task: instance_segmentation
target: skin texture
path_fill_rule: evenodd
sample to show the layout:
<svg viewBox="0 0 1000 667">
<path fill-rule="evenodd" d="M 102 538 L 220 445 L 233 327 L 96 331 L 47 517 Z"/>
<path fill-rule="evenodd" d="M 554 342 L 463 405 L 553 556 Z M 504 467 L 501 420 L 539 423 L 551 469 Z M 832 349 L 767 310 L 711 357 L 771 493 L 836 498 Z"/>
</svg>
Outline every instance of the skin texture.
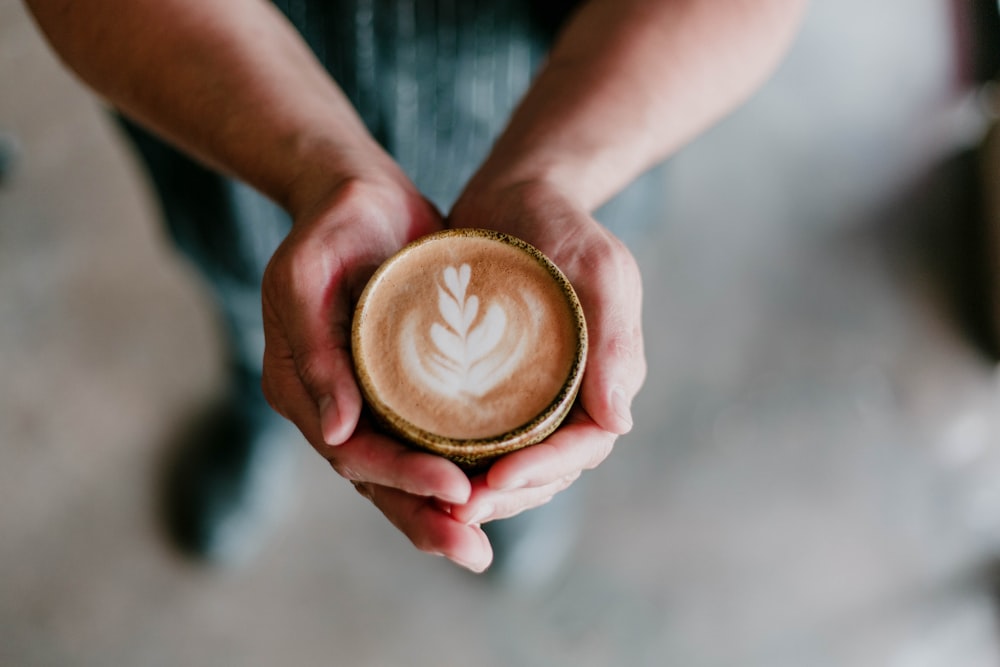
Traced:
<svg viewBox="0 0 1000 667">
<path fill-rule="evenodd" d="M 618 437 L 632 428 L 630 405 L 646 374 L 641 327 L 641 277 L 630 252 L 592 218 L 590 213 L 647 168 L 666 157 L 748 96 L 767 76 L 791 40 L 802 10 L 803 0 L 591 0 L 581 6 L 564 27 L 546 63 L 492 151 L 446 218 L 429 204 L 367 131 L 347 100 L 278 11 L 262 0 L 28 0 L 28 5 L 56 52 L 84 81 L 116 107 L 210 165 L 246 181 L 288 209 L 294 227 L 270 262 L 262 287 L 266 343 L 263 387 L 272 407 L 297 425 L 311 445 L 421 550 L 442 555 L 476 572 L 488 567 L 493 553 L 480 525 L 542 504 L 606 458 Z M 542 444 L 501 458 L 486 474 L 472 480 L 446 460 L 411 450 L 360 421 L 361 399 L 352 371 L 348 346 L 351 310 L 368 275 L 406 242 L 446 226 L 487 226 L 522 237 L 550 256 L 574 283 L 587 314 L 591 347 L 580 399 L 567 423 Z"/>
</svg>

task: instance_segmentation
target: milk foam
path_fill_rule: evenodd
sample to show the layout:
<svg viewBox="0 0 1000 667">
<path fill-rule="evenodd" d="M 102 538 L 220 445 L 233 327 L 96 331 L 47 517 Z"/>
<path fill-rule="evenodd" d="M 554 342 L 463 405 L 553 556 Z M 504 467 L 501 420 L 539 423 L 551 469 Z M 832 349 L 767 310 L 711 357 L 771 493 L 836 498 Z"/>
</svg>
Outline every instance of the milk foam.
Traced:
<svg viewBox="0 0 1000 667">
<path fill-rule="evenodd" d="M 515 296 L 519 303 L 507 298 L 508 304 L 501 304 L 502 296 L 488 306 L 482 317 L 478 319 L 480 301 L 478 297 L 467 293 L 472 271 L 467 263 L 459 267 L 447 266 L 442 273 L 443 283 L 438 286 L 438 308 L 441 321 L 433 323 L 428 330 L 419 331 L 413 312 L 407 319 L 400 338 L 401 356 L 414 378 L 436 393 L 453 398 L 468 396 L 479 398 L 510 377 L 524 356 L 528 341 L 537 339 L 540 305 L 526 290 Z M 516 320 L 511 328 L 506 309 L 512 307 L 525 310 L 533 316 Z M 417 346 L 417 338 L 427 335 L 434 346 Z M 420 349 L 431 349 L 429 354 L 421 354 Z M 517 323 L 530 330 L 517 330 Z"/>
<path fill-rule="evenodd" d="M 452 438 L 484 438 L 498 435 L 525 424 L 546 409 L 561 391 L 572 369 L 577 348 L 577 331 L 572 310 L 561 288 L 544 267 L 526 252 L 491 239 L 453 238 L 419 246 L 397 259 L 368 295 L 365 322 L 356 351 L 364 357 L 371 390 L 390 411 L 422 430 Z"/>
</svg>

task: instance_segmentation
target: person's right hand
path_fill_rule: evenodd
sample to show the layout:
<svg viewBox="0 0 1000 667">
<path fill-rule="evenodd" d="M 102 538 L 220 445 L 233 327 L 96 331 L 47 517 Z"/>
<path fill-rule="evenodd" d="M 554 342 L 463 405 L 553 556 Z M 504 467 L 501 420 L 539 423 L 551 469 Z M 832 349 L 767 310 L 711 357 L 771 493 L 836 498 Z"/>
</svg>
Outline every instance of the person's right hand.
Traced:
<svg viewBox="0 0 1000 667">
<path fill-rule="evenodd" d="M 471 492 L 470 480 L 462 470 L 446 459 L 412 449 L 372 428 L 361 416 L 362 401 L 353 370 L 350 348 L 352 313 L 365 283 L 378 266 L 406 243 L 443 227 L 440 215 L 401 174 L 390 171 L 387 176 L 353 178 L 342 181 L 295 216 L 292 230 L 269 262 L 262 286 L 265 339 L 263 390 L 272 407 L 295 424 L 312 445 L 340 475 L 348 480 L 421 550 L 442 555 L 476 572 L 485 569 L 491 560 L 490 543 L 480 528 L 457 521 L 441 508 L 467 502 Z"/>
</svg>

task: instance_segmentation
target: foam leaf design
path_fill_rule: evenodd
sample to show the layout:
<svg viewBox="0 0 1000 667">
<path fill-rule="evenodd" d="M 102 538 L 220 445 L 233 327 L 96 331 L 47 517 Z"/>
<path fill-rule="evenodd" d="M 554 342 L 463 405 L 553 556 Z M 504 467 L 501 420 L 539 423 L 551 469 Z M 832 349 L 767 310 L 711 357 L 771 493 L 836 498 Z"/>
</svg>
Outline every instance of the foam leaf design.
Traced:
<svg viewBox="0 0 1000 667">
<path fill-rule="evenodd" d="M 481 397 L 502 380 L 509 368 L 508 359 L 498 353 L 498 347 L 504 336 L 508 318 L 503 308 L 495 303 L 490 305 L 477 325 L 472 327 L 479 313 L 479 297 L 467 294 L 471 276 L 471 268 L 467 263 L 458 267 L 448 266 L 443 270 L 443 286 L 438 286 L 438 309 L 444 324 L 436 322 L 431 325 L 430 336 L 438 352 L 425 361 L 437 382 L 437 390 L 447 394 L 466 393 Z"/>
<path fill-rule="evenodd" d="M 447 267 L 444 271 L 444 279 L 445 285 L 458 302 L 464 301 L 467 287 L 471 277 L 471 268 L 468 264 L 464 264 L 458 269 L 451 266 Z"/>
<path fill-rule="evenodd" d="M 474 357 L 479 358 L 486 355 L 498 345 L 506 327 L 506 314 L 498 305 L 492 304 L 489 308 L 480 325 L 469 333 L 466 340 L 466 348 Z"/>
</svg>

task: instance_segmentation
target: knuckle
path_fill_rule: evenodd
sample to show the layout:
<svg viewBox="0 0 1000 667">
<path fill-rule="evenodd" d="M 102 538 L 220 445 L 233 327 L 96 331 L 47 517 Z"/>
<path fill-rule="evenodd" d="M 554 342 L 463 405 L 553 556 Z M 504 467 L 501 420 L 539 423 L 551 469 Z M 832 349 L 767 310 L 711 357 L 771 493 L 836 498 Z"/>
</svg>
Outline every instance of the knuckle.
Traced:
<svg viewBox="0 0 1000 667">
<path fill-rule="evenodd" d="M 294 397 L 295 391 L 288 381 L 289 374 L 283 371 L 282 366 L 278 361 L 265 358 L 261 383 L 261 388 L 263 396 L 270 407 L 284 418 L 294 422 L 296 414 Z"/>
<path fill-rule="evenodd" d="M 584 254 L 585 260 L 591 267 L 613 272 L 623 283 L 631 285 L 638 285 L 640 272 L 639 266 L 632 253 L 622 241 L 609 231 L 605 230 L 596 242 L 590 244 Z"/>
<path fill-rule="evenodd" d="M 261 389 L 265 400 L 272 409 L 287 419 L 288 415 L 283 410 L 280 399 L 280 393 L 276 391 L 273 385 L 272 375 L 269 372 L 268 366 L 269 364 L 265 355 L 264 369 L 261 381 Z"/>
<path fill-rule="evenodd" d="M 262 290 L 266 302 L 270 296 L 285 294 L 295 283 L 294 279 L 293 268 L 297 263 L 294 258 L 296 251 L 296 245 L 286 241 L 277 248 L 266 267 L 262 279 Z M 280 299 L 273 299 L 274 304 L 280 303 Z"/>
<path fill-rule="evenodd" d="M 313 390 L 321 386 L 325 378 L 321 356 L 314 348 L 305 343 L 301 343 L 294 352 L 295 364 L 296 373 L 303 383 L 308 389 Z"/>
<path fill-rule="evenodd" d="M 264 272 L 263 281 L 265 297 L 272 296 L 276 305 L 287 301 L 290 294 L 294 303 L 295 295 L 311 291 L 317 287 L 318 282 L 328 285 L 338 283 L 343 278 L 346 268 L 344 260 L 336 250 L 338 244 L 334 241 L 339 230 L 335 228 L 297 235 L 294 229 L 273 254 Z"/>
<path fill-rule="evenodd" d="M 363 476 L 359 474 L 355 468 L 341 460 L 337 459 L 328 459 L 332 468 L 338 475 L 354 484 L 356 489 L 359 485 L 364 486 L 370 486 L 363 481 Z"/>
</svg>

